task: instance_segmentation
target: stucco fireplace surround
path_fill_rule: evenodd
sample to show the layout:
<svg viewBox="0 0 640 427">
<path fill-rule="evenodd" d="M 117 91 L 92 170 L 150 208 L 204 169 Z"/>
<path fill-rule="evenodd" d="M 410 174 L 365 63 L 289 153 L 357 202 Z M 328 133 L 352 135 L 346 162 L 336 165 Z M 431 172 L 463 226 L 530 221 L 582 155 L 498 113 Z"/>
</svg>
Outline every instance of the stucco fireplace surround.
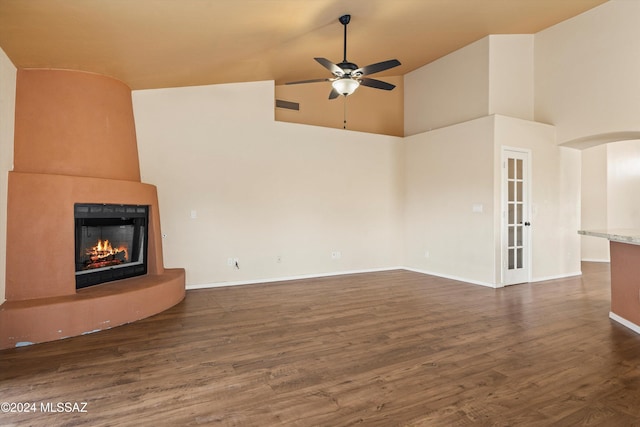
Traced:
<svg viewBox="0 0 640 427">
<path fill-rule="evenodd" d="M 0 307 L 0 349 L 59 339 L 114 327 L 153 315 L 180 302 L 185 295 L 185 274 L 183 269 L 165 269 L 163 263 L 159 210 L 155 186 L 141 183 L 130 89 L 120 81 L 97 74 L 66 70 L 23 70 L 17 76 L 14 157 L 14 169 L 9 174 L 7 213 L 6 300 Z M 76 289 L 76 219 L 74 208 L 77 204 L 94 205 L 143 206 L 147 209 L 146 238 L 146 274 L 83 288 Z"/>
</svg>

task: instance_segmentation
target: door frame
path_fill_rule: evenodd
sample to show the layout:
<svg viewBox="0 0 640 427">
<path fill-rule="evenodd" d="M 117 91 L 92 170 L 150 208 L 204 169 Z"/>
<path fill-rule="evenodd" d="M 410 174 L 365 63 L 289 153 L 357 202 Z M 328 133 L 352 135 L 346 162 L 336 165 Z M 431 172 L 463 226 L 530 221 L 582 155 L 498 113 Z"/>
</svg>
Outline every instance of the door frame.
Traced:
<svg viewBox="0 0 640 427">
<path fill-rule="evenodd" d="M 500 177 L 501 181 L 500 204 L 500 287 L 523 283 L 527 283 L 531 282 L 532 274 L 532 226 L 527 226 L 523 227 L 523 247 L 525 252 L 523 260 L 526 265 L 526 274 L 525 281 L 519 281 L 511 283 L 506 283 L 506 276 L 508 260 L 507 251 L 508 244 L 507 219 L 507 164 L 508 152 L 519 153 L 526 156 L 523 178 L 524 179 L 523 192 L 525 204 L 523 207 L 523 222 L 531 222 L 532 214 L 532 202 L 531 198 L 532 178 L 532 151 L 526 148 L 507 146 L 501 146 L 501 173 Z"/>
</svg>

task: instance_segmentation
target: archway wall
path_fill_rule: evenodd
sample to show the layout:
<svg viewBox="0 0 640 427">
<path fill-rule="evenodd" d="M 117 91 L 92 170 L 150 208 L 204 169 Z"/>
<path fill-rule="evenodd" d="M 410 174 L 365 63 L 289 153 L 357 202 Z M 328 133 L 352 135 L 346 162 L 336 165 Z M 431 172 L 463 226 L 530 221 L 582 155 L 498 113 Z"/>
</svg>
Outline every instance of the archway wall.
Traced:
<svg viewBox="0 0 640 427">
<path fill-rule="evenodd" d="M 640 14 L 640 1 L 612 0 L 573 18 L 535 34 L 535 121 L 556 125 L 557 144 L 582 148 L 616 140 L 635 139 L 640 133 L 640 78 L 640 57 L 637 53 L 640 49 L 640 28 L 637 24 Z"/>
</svg>

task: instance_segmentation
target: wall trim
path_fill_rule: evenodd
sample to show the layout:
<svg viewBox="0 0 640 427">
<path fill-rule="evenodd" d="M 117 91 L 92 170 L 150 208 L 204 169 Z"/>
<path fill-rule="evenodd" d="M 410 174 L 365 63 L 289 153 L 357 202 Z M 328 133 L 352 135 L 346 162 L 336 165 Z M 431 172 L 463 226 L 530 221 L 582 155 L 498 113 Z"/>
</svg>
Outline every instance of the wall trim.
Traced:
<svg viewBox="0 0 640 427">
<path fill-rule="evenodd" d="M 273 283 L 278 282 L 309 279 L 345 275 L 367 273 L 400 270 L 404 269 L 404 267 L 399 266 L 395 267 L 391 267 L 355 270 L 343 271 L 324 273 L 302 275 L 278 277 L 263 279 L 254 279 L 239 281 L 234 281 L 218 282 L 202 284 L 186 284 L 186 290 L 208 289 L 211 288 L 237 286 L 256 284 Z"/>
<path fill-rule="evenodd" d="M 418 269 L 407 267 L 401 267 L 405 270 L 432 276 L 463 282 L 469 284 L 477 285 L 494 288 L 498 287 L 497 285 L 492 283 L 481 281 L 472 280 L 467 278 L 439 273 Z"/>
<path fill-rule="evenodd" d="M 612 312 L 609 312 L 609 318 L 626 327 L 630 329 L 634 332 L 638 334 L 640 334 L 640 326 L 635 324 Z"/>
<path fill-rule="evenodd" d="M 585 258 L 581 259 L 581 262 L 589 262 L 606 263 L 610 263 L 610 260 L 608 259 L 600 259 L 588 258 Z"/>
<path fill-rule="evenodd" d="M 453 280 L 465 283 L 493 288 L 501 288 L 501 285 L 482 281 L 473 280 L 457 276 L 444 274 L 402 266 L 397 266 L 393 267 L 388 267 L 334 272 L 313 274 L 290 276 L 278 277 L 263 279 L 254 279 L 239 281 L 230 281 L 199 284 L 190 284 L 186 285 L 186 290 L 193 290 L 246 285 L 271 283 L 298 280 L 328 277 L 343 275 L 379 272 L 397 270 L 404 270 L 432 276 Z M 529 282 L 532 283 L 578 276 L 583 273 L 579 271 L 563 275 L 550 276 L 536 279 Z"/>
<path fill-rule="evenodd" d="M 532 279 L 530 283 L 534 283 L 552 280 L 562 279 L 572 277 L 583 275 L 581 270 L 578 271 L 560 275 L 556 275 L 543 277 Z"/>
</svg>

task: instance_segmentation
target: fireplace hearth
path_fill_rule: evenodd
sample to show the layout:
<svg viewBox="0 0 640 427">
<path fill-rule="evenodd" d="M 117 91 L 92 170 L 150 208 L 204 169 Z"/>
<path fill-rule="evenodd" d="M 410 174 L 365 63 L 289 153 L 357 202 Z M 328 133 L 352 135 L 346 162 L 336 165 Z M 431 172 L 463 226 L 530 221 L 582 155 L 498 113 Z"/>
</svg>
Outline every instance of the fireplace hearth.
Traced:
<svg viewBox="0 0 640 427">
<path fill-rule="evenodd" d="M 79 289 L 108 282 L 147 274 L 148 206 L 140 205 L 86 204 L 75 204 L 74 208 L 75 230 L 75 267 L 76 289 Z"/>
</svg>

